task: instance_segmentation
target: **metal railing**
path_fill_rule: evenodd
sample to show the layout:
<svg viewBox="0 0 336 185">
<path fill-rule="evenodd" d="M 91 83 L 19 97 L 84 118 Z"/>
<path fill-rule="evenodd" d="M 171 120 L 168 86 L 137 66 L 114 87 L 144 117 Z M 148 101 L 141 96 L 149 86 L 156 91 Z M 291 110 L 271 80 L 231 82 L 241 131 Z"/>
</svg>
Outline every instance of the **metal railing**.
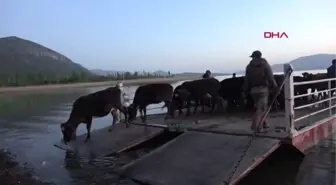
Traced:
<svg viewBox="0 0 336 185">
<path fill-rule="evenodd" d="M 296 132 L 295 126 L 295 122 L 297 122 L 304 119 L 329 110 L 329 114 L 328 115 L 329 117 L 333 116 L 333 112 L 332 109 L 336 107 L 336 105 L 333 105 L 333 101 L 336 97 L 334 97 L 332 93 L 336 90 L 336 88 L 332 88 L 332 82 L 336 84 L 336 78 L 331 78 L 327 79 L 317 80 L 298 82 L 294 82 L 293 73 L 287 77 L 285 80 L 285 90 L 284 88 L 285 96 L 285 107 L 286 119 L 288 119 L 289 126 L 287 131 L 291 137 L 293 137 L 297 131 Z M 328 82 L 328 86 L 326 90 L 318 91 L 316 92 L 319 93 L 328 93 L 328 98 L 323 99 L 319 101 L 312 103 L 295 107 L 294 100 L 298 98 L 306 97 L 309 96 L 317 94 L 314 92 L 298 95 L 294 95 L 294 88 L 297 86 L 311 84 L 322 83 L 324 82 Z M 327 108 L 317 110 L 313 111 L 313 110 L 309 113 L 300 117 L 296 118 L 295 115 L 295 110 L 299 110 L 317 105 L 325 102 L 329 102 Z M 288 71 L 288 68 L 292 68 L 293 67 L 289 64 L 285 64 L 284 67 L 284 71 Z"/>
</svg>

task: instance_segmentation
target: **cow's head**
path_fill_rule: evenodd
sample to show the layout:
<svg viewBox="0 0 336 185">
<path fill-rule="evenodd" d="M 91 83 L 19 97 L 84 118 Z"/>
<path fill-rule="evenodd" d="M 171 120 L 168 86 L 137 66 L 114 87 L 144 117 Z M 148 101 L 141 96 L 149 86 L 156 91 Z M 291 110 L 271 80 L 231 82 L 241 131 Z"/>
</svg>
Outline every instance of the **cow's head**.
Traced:
<svg viewBox="0 0 336 185">
<path fill-rule="evenodd" d="M 74 129 L 69 125 L 71 124 L 66 123 L 62 123 L 61 125 L 61 129 L 63 136 L 63 140 L 64 144 L 66 144 L 72 140 L 72 135 L 73 137 Z"/>
<path fill-rule="evenodd" d="M 132 104 L 126 109 L 128 109 L 129 121 L 132 121 L 136 118 L 137 114 L 137 107 L 133 104 Z"/>
</svg>

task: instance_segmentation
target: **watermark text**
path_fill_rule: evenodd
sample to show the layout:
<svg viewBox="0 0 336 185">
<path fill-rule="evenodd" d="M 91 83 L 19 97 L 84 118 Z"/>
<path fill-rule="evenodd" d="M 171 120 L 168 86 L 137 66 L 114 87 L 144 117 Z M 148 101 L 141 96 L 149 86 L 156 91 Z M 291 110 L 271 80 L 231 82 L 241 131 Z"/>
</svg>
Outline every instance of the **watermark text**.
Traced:
<svg viewBox="0 0 336 185">
<path fill-rule="evenodd" d="M 264 37 L 265 39 L 269 39 L 278 38 L 276 39 L 288 38 L 288 36 L 286 32 L 264 32 Z"/>
</svg>

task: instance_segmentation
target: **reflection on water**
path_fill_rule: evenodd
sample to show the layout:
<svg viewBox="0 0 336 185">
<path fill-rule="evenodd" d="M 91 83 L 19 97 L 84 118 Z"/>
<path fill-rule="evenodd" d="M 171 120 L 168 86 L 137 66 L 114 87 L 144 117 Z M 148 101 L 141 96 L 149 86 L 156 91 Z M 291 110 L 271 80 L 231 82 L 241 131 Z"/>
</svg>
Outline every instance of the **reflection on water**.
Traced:
<svg viewBox="0 0 336 185">
<path fill-rule="evenodd" d="M 335 172 L 336 148 L 336 134 L 335 134 L 329 138 L 315 147 L 309 150 L 302 165 L 301 165 L 297 179 L 296 185 L 313 185 L 317 184 L 322 185 L 332 185 L 336 184 L 335 176 L 336 170 Z"/>
<path fill-rule="evenodd" d="M 105 161 L 87 161 L 83 163 L 83 160 L 69 154 L 52 146 L 52 143 L 60 139 L 61 134 L 59 124 L 67 120 L 73 102 L 78 96 L 102 89 L 107 87 L 102 87 L 98 88 L 86 88 L 70 89 L 45 93 L 26 95 L 20 95 L 5 97 L 0 97 L 0 144 L 1 148 L 7 148 L 16 154 L 20 163 L 27 163 L 27 166 L 32 168 L 37 175 L 46 180 L 65 185 L 70 184 L 76 184 L 81 179 L 94 179 L 95 174 L 106 174 L 106 178 L 118 178 L 108 174 L 110 168 L 93 168 L 93 166 L 102 165 L 113 166 L 115 159 L 111 158 Z M 310 150 L 301 167 L 297 179 L 297 185 L 330 184 L 335 184 L 335 154 L 336 134 L 318 146 Z M 103 118 L 94 119 L 92 130 L 104 127 L 111 124 L 112 119 L 109 115 Z M 136 87 L 125 87 L 125 91 L 131 94 L 135 91 Z M 85 125 L 79 125 L 78 134 L 85 133 Z M 148 112 L 152 114 L 159 113 L 166 110 L 157 109 Z M 152 105 L 148 108 L 159 107 L 163 105 Z M 82 168 L 86 168 L 86 173 L 83 172 Z M 174 84 L 174 86 L 181 84 L 182 82 Z"/>
</svg>

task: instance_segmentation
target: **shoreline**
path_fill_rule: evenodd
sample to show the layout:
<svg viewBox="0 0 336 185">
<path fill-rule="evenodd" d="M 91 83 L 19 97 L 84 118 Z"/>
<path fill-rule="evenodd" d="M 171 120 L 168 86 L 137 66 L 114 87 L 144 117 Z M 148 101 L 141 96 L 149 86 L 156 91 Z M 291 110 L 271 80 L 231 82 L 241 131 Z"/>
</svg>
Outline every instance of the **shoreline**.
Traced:
<svg viewBox="0 0 336 185">
<path fill-rule="evenodd" d="M 42 90 L 42 91 L 66 88 L 78 88 L 106 86 L 112 86 L 116 85 L 117 82 L 122 82 L 124 86 L 128 86 L 141 85 L 152 83 L 174 83 L 180 81 L 188 80 L 192 80 L 200 78 L 201 77 L 195 76 L 190 76 L 186 77 L 180 77 L 158 78 L 150 78 L 136 79 L 124 80 L 116 81 L 94 82 L 77 83 L 67 84 L 63 84 L 41 85 L 24 86 L 14 87 L 0 87 L 0 93 L 21 92 L 27 91 Z"/>
</svg>

